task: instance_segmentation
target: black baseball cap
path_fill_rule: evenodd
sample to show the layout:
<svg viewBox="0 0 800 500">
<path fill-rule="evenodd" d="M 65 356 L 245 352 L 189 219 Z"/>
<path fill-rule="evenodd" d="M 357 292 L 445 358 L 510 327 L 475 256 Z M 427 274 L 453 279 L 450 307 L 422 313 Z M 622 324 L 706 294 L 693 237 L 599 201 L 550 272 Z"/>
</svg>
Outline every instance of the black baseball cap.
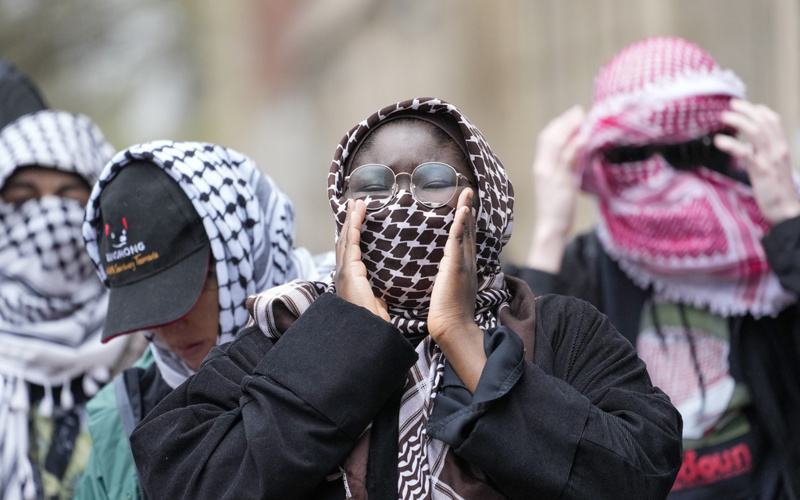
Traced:
<svg viewBox="0 0 800 500">
<path fill-rule="evenodd" d="M 122 334 L 167 324 L 185 316 L 196 303 L 203 289 L 210 261 L 210 244 L 201 218 L 178 183 L 159 167 L 147 161 L 137 161 L 123 167 L 117 175 L 103 189 L 99 198 L 100 225 L 97 229 L 100 261 L 107 276 L 110 292 L 108 310 L 102 336 L 103 342 Z"/>
</svg>

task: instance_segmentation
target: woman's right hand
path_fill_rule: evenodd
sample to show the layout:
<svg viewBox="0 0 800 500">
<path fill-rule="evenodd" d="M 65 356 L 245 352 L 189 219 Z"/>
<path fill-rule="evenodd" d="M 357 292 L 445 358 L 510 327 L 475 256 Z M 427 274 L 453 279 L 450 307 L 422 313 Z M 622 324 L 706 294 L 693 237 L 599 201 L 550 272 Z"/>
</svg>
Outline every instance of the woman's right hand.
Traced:
<svg viewBox="0 0 800 500">
<path fill-rule="evenodd" d="M 367 278 L 367 270 L 361 259 L 360 238 L 361 228 L 366 212 L 366 206 L 362 200 L 348 200 L 346 218 L 336 242 L 336 264 L 334 276 L 334 282 L 337 296 L 356 305 L 363 307 L 385 320 L 390 321 L 387 304 L 382 300 L 374 296 L 371 286 Z"/>
<path fill-rule="evenodd" d="M 559 272 L 563 254 L 572 226 L 579 187 L 576 177 L 577 156 L 580 149 L 586 142 L 586 137 L 578 132 L 585 118 L 585 112 L 581 106 L 576 105 L 552 120 L 548 124 L 538 135 L 536 155 L 532 166 L 533 186 L 536 202 L 536 215 L 532 242 L 526 262 L 528 267 L 555 274 Z"/>
</svg>

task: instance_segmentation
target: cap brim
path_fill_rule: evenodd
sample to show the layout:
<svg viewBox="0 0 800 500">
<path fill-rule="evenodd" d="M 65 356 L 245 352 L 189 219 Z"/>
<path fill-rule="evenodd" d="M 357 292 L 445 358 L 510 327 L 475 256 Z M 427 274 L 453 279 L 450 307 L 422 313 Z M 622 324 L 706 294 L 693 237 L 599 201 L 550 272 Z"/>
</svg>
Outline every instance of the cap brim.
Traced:
<svg viewBox="0 0 800 500">
<path fill-rule="evenodd" d="M 177 263 L 155 275 L 124 286 L 114 287 L 110 289 L 108 310 L 102 335 L 102 343 L 119 335 L 170 323 L 186 315 L 196 303 L 203 289 L 208 269 L 210 249 L 209 245 L 205 245 Z"/>
</svg>

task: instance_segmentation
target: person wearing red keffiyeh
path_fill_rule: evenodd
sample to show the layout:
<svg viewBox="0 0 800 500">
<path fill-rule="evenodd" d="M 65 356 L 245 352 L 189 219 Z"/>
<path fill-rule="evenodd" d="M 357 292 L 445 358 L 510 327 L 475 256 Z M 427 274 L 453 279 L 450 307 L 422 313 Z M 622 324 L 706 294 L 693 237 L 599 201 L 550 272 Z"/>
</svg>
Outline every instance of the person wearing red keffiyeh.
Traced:
<svg viewBox="0 0 800 500">
<path fill-rule="evenodd" d="M 800 414 L 800 323 L 797 299 L 800 288 L 800 204 L 797 177 L 791 166 L 786 138 L 776 112 L 744 100 L 744 84 L 731 72 L 722 69 L 704 50 L 680 38 L 654 37 L 630 45 L 613 57 L 596 76 L 593 103 L 588 113 L 576 106 L 555 119 L 540 133 L 533 168 L 537 206 L 536 227 L 526 266 L 508 271 L 525 279 L 536 294 L 559 293 L 578 296 L 595 304 L 636 347 L 655 384 L 669 395 L 683 417 L 684 461 L 669 498 L 800 498 L 800 444 L 792 425 Z M 567 244 L 578 189 L 596 196 L 600 216 L 595 228 Z"/>
<path fill-rule="evenodd" d="M 169 498 L 459 499 L 540 498 L 664 498 L 680 468 L 681 419 L 664 393 L 653 386 L 633 348 L 594 307 L 581 300 L 554 295 L 536 300 L 523 281 L 503 275 L 499 254 L 512 233 L 514 190 L 502 165 L 476 127 L 452 105 L 436 98 L 417 98 L 386 106 L 355 126 L 340 142 L 328 173 L 328 197 L 336 225 L 336 263 L 332 283 L 296 280 L 249 297 L 250 324 L 230 343 L 214 349 L 195 375 L 165 398 L 130 435 L 140 479 L 148 495 Z"/>
</svg>

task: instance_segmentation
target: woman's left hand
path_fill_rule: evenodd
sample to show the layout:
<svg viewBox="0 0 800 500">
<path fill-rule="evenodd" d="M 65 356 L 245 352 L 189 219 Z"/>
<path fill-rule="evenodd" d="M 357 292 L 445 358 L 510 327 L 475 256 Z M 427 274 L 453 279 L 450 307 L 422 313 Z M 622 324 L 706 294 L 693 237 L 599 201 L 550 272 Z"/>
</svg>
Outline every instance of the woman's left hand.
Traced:
<svg viewBox="0 0 800 500">
<path fill-rule="evenodd" d="M 472 189 L 466 188 L 460 194 L 455 216 L 433 288 L 427 321 L 429 332 L 468 389 L 474 391 L 486 360 L 483 345 L 483 331 L 475 324 L 474 317 L 478 283 L 475 240 L 476 224 L 475 212 L 472 203 L 474 194 Z"/>
</svg>

